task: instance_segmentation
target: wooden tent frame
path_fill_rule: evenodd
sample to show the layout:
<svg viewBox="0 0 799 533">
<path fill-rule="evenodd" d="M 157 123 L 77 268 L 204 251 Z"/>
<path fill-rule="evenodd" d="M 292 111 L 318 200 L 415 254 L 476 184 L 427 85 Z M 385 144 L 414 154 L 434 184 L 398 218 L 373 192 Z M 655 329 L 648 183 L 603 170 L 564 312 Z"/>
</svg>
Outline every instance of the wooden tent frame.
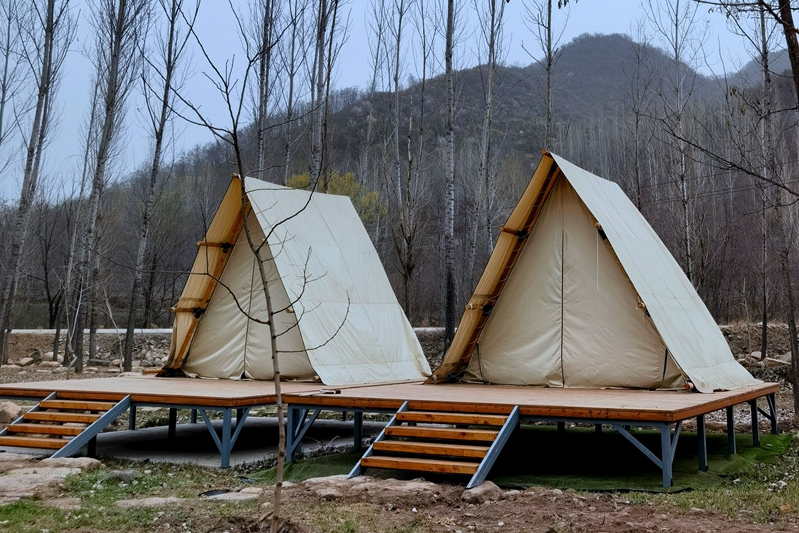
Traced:
<svg viewBox="0 0 799 533">
<path fill-rule="evenodd" d="M 186 283 L 177 304 L 171 310 L 175 315 L 172 338 L 169 357 L 158 375 L 163 376 L 182 375 L 182 367 L 187 357 L 194 336 L 230 257 L 234 245 L 238 238 L 244 223 L 242 212 L 242 184 L 238 175 L 233 175 L 231 182 L 211 222 L 203 240 L 197 243 L 199 249 Z"/>
<path fill-rule="evenodd" d="M 529 184 L 505 225 L 500 228 L 500 235 L 485 269 L 473 294 L 466 307 L 451 345 L 442 363 L 426 381 L 431 384 L 446 382 L 460 375 L 468 365 L 484 327 L 521 253 L 551 191 L 561 174 L 560 170 L 551 154 L 547 151 L 543 151 L 541 160 Z"/>
</svg>

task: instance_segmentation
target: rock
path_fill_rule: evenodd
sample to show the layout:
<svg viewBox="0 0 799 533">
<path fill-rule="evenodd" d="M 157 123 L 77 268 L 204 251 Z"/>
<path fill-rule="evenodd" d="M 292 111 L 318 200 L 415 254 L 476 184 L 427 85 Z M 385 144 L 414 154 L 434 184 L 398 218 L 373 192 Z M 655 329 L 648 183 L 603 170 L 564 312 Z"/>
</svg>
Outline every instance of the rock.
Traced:
<svg viewBox="0 0 799 533">
<path fill-rule="evenodd" d="M 242 489 L 241 489 L 240 493 L 260 495 L 264 493 L 264 488 L 262 487 L 246 487 Z"/>
<path fill-rule="evenodd" d="M 787 352 L 782 354 L 775 357 L 777 359 L 781 361 L 789 362 L 790 364 L 791 358 L 791 352 Z"/>
<path fill-rule="evenodd" d="M 118 507 L 124 509 L 133 509 L 145 507 L 169 507 L 183 503 L 185 499 L 172 496 L 168 497 L 151 497 L 138 499 L 120 500 L 114 503 Z"/>
<path fill-rule="evenodd" d="M 0 373 L 7 374 L 11 374 L 20 372 L 21 368 L 20 366 L 13 364 L 8 364 L 0 366 Z"/>
<path fill-rule="evenodd" d="M 790 362 L 784 361 L 777 359 L 767 357 L 763 362 L 766 368 L 777 368 L 790 366 L 791 364 Z"/>
<path fill-rule="evenodd" d="M 247 493 L 242 491 L 243 492 L 229 492 L 206 497 L 207 499 L 211 500 L 215 500 L 229 502 L 242 502 L 255 500 L 259 498 L 260 494 Z"/>
<path fill-rule="evenodd" d="M 44 358 L 44 352 L 40 348 L 36 348 L 31 352 L 30 356 L 36 364 L 40 363 Z"/>
<path fill-rule="evenodd" d="M 562 495 L 563 493 L 563 491 L 559 489 L 553 489 L 552 492 L 553 495 Z"/>
<path fill-rule="evenodd" d="M 15 477 L 36 475 L 45 478 L 55 478 L 64 479 L 70 475 L 76 475 L 81 473 L 81 469 L 76 467 L 56 466 L 26 466 L 18 469 L 11 470 L 6 473 L 7 477 Z"/>
<path fill-rule="evenodd" d="M 503 495 L 503 492 L 497 485 L 490 481 L 484 481 L 482 484 L 474 488 L 465 490 L 460 498 L 467 503 L 481 504 L 487 501 L 497 501 L 501 499 Z"/>
<path fill-rule="evenodd" d="M 87 373 L 96 373 L 98 372 L 98 368 L 96 367 L 89 366 L 84 368 L 83 371 Z"/>
<path fill-rule="evenodd" d="M 44 357 L 44 359 L 49 361 L 52 360 L 53 354 L 52 350 L 47 352 L 45 352 Z"/>
<path fill-rule="evenodd" d="M 67 367 L 60 366 L 62 367 L 54 368 L 52 371 L 53 374 L 67 373 L 68 369 Z"/>
<path fill-rule="evenodd" d="M 34 363 L 34 359 L 31 357 L 26 357 L 21 359 L 16 363 L 21 367 L 26 367 Z"/>
<path fill-rule="evenodd" d="M 103 479 L 105 481 L 112 481 L 123 482 L 129 484 L 134 480 L 141 477 L 141 473 L 136 470 L 130 469 L 126 470 L 114 470 L 105 475 Z"/>
<path fill-rule="evenodd" d="M 37 373 L 44 374 L 52 374 L 52 370 L 48 368 L 38 368 L 34 371 Z"/>
<path fill-rule="evenodd" d="M 750 353 L 750 358 L 758 360 L 761 358 L 762 354 L 760 351 L 755 351 Z"/>
<path fill-rule="evenodd" d="M 22 415 L 23 411 L 21 407 L 14 403 L 9 401 L 2 401 L 0 404 L 0 424 L 8 424 Z"/>
<path fill-rule="evenodd" d="M 42 369 L 53 369 L 57 368 L 61 366 L 61 365 L 62 364 L 57 361 L 47 360 L 49 361 L 44 361 L 39 364 L 39 368 Z"/>
<path fill-rule="evenodd" d="M 87 457 L 67 458 L 54 458 L 48 457 L 40 461 L 39 464 L 52 467 L 64 467 L 77 468 L 84 472 L 92 471 L 102 467 L 102 462 L 96 459 Z"/>
<path fill-rule="evenodd" d="M 70 511 L 79 510 L 81 507 L 81 502 L 80 498 L 70 497 L 60 497 L 58 498 L 42 500 L 40 503 L 45 506 L 52 507 L 65 511 Z"/>
<path fill-rule="evenodd" d="M 88 366 L 101 367 L 105 367 L 110 366 L 110 362 L 106 360 L 95 358 L 90 358 L 92 359 L 88 359 L 87 364 Z"/>
<path fill-rule="evenodd" d="M 514 500 L 519 497 L 519 495 L 522 493 L 518 490 L 509 490 L 503 494 L 503 499 L 508 500 Z"/>
<path fill-rule="evenodd" d="M 110 365 L 113 366 L 117 367 L 121 365 L 122 364 L 122 360 L 117 358 L 110 361 Z"/>
<path fill-rule="evenodd" d="M 118 368 L 115 368 L 111 367 L 110 368 L 106 368 L 102 371 L 105 373 L 112 374 L 120 374 L 121 372 L 122 371 Z"/>
</svg>

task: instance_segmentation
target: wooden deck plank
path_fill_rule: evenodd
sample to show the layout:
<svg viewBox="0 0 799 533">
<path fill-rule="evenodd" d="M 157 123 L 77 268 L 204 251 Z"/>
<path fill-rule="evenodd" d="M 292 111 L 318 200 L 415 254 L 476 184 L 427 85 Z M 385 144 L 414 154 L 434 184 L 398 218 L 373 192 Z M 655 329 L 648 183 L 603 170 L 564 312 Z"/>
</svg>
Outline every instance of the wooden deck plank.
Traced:
<svg viewBox="0 0 799 533">
<path fill-rule="evenodd" d="M 431 459 L 370 456 L 361 459 L 361 466 L 369 468 L 376 468 L 406 470 L 455 474 L 466 474 L 471 475 L 475 473 L 479 465 L 476 463 Z"/>
<path fill-rule="evenodd" d="M 0 446 L 28 447 L 29 448 L 54 449 L 59 449 L 65 446 L 69 441 L 68 439 L 58 438 L 36 437 L 6 436 L 0 436 Z"/>
<path fill-rule="evenodd" d="M 489 446 L 461 445 L 426 442 L 398 441 L 384 440 L 373 443 L 373 450 L 378 451 L 396 453 L 405 453 L 425 455 L 433 455 L 453 457 L 472 458 L 481 459 L 486 456 Z"/>
<path fill-rule="evenodd" d="M 415 438 L 441 439 L 492 442 L 496 439 L 498 431 L 475 429 L 464 429 L 420 426 L 391 426 L 384 429 L 385 435 L 389 436 Z"/>
<path fill-rule="evenodd" d="M 14 433 L 34 435 L 46 435 L 76 436 L 85 430 L 85 427 L 44 424 L 28 424 L 20 423 L 9 425 L 7 429 L 8 433 Z"/>
<path fill-rule="evenodd" d="M 693 392 L 601 389 L 567 389 L 469 384 L 424 385 L 420 382 L 346 387 L 326 387 L 318 383 L 300 382 L 283 382 L 282 386 L 286 403 L 344 408 L 397 410 L 407 399 L 411 410 L 430 410 L 455 413 L 464 412 L 506 416 L 515 405 L 519 405 L 522 417 L 529 416 L 663 422 L 674 422 L 687 419 L 779 391 L 779 384 L 765 383 L 736 390 L 704 394 Z M 40 399 L 57 390 L 60 398 L 76 398 L 95 401 L 118 401 L 129 394 L 134 403 L 235 408 L 254 405 L 274 404 L 274 383 L 266 381 L 209 380 L 186 378 L 162 378 L 142 376 L 6 384 L 0 385 L 0 397 L 27 399 Z M 323 389 L 340 391 L 336 394 L 320 394 Z"/>
<path fill-rule="evenodd" d="M 431 411 L 406 411 L 401 413 L 397 413 L 397 420 L 404 422 L 417 422 L 447 424 L 481 425 L 488 426 L 502 426 L 508 418 L 504 416 L 468 413 L 458 413 Z"/>
</svg>

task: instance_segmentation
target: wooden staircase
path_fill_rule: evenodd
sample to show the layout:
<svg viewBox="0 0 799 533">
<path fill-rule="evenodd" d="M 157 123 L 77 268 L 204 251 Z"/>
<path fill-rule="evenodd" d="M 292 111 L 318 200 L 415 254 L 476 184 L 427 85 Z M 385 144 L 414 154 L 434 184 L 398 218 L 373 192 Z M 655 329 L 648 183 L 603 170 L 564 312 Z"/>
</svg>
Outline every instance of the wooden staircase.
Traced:
<svg viewBox="0 0 799 533">
<path fill-rule="evenodd" d="M 75 454 L 126 410 L 130 407 L 130 396 L 118 402 L 76 398 L 59 398 L 56 393 L 52 393 L 29 411 L 10 424 L 0 434 L 0 446 L 55 450 L 52 457 L 67 457 Z"/>
<path fill-rule="evenodd" d="M 350 473 L 350 477 L 361 475 L 364 468 L 376 468 L 450 474 L 471 475 L 471 480 L 466 487 L 471 488 L 482 483 L 509 437 L 519 423 L 519 408 L 515 406 L 509 415 L 415 410 L 409 411 L 406 401 L 379 435 Z"/>
</svg>

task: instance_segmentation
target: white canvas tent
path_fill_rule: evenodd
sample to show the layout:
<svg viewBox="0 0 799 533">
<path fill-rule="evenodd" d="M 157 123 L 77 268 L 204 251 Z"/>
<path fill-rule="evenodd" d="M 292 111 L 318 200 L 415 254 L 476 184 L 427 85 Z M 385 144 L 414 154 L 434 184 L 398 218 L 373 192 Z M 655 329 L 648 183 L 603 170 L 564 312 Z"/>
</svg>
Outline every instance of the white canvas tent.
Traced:
<svg viewBox="0 0 799 533">
<path fill-rule="evenodd" d="M 291 189 L 249 178 L 245 182 L 250 235 L 254 242 L 264 244 L 260 252 L 268 273 L 270 296 L 275 315 L 282 378 L 319 379 L 329 386 L 422 379 L 431 373 L 418 341 L 393 292 L 379 258 L 349 198 Z M 239 178 L 234 177 L 208 230 L 175 311 L 171 353 L 162 373 L 225 379 L 273 379 L 269 326 L 261 322 L 267 319 L 266 302 L 255 258 L 248 244 L 241 207 L 242 196 Z"/>
<path fill-rule="evenodd" d="M 466 309 L 453 342 L 441 366 L 434 373 L 429 382 L 442 382 L 454 377 L 492 383 L 562 387 L 627 387 L 652 389 L 684 387 L 688 381 L 700 392 L 733 389 L 758 382 L 734 359 L 719 328 L 684 273 L 649 224 L 616 184 L 599 178 L 553 154 L 545 153 L 524 195 L 503 228 L 491 258 Z"/>
</svg>

